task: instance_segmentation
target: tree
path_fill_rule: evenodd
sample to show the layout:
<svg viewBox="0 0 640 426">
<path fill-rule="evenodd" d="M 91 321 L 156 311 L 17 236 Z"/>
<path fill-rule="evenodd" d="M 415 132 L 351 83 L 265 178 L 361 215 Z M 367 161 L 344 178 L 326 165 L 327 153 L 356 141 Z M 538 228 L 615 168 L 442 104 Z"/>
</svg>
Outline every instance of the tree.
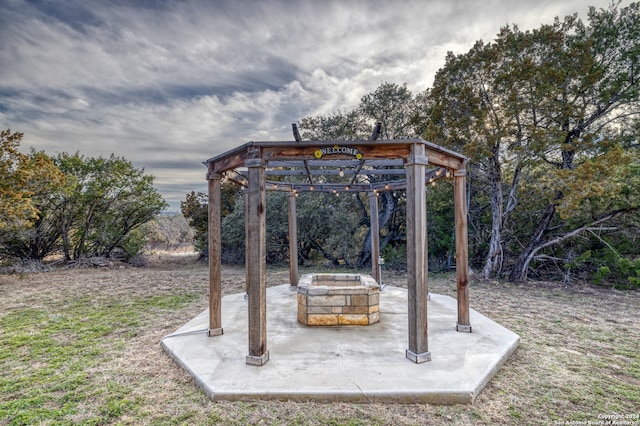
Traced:
<svg viewBox="0 0 640 426">
<path fill-rule="evenodd" d="M 362 97 L 358 108 L 347 113 L 339 112 L 332 115 L 316 117 L 304 117 L 299 123 L 303 138 L 317 140 L 356 139 L 368 139 L 375 123 L 381 123 L 381 138 L 391 139 L 417 136 L 416 129 L 423 125 L 417 118 L 423 109 L 428 98 L 422 97 L 416 98 L 406 86 L 384 82 L 375 91 Z M 404 239 L 403 232 L 404 220 L 404 192 L 383 192 L 380 196 L 379 228 L 383 237 L 381 241 L 381 251 L 388 244 L 395 244 Z M 368 209 L 368 202 L 364 202 L 358 196 L 354 205 L 360 217 L 359 226 L 364 227 L 364 232 L 357 232 L 363 235 L 355 266 L 361 268 L 371 264 L 371 248 L 370 219 Z M 369 182 L 391 178 L 388 176 L 369 175 L 361 178 Z M 328 203 L 337 203 L 338 199 L 326 199 Z M 331 256 L 326 248 L 322 248 L 326 257 Z M 317 244 L 319 239 L 313 239 Z"/>
<path fill-rule="evenodd" d="M 0 210 L 2 217 L 0 224 L 0 255 L 16 259 L 33 259 L 40 260 L 56 249 L 59 239 L 59 232 L 49 219 L 49 206 L 55 203 L 55 196 L 64 185 L 65 178 L 63 174 L 53 163 L 52 159 L 43 152 L 31 150 L 29 154 L 22 154 L 17 149 L 24 134 L 7 131 L 2 131 L 2 150 L 0 171 L 2 175 L 0 181 Z"/>
<path fill-rule="evenodd" d="M 395 139 L 417 136 L 413 124 L 422 104 L 414 96 L 404 83 L 402 86 L 392 83 L 384 82 L 375 91 L 362 97 L 358 109 L 369 122 L 381 123 L 381 139 Z M 405 196 L 404 191 L 385 191 L 379 195 L 379 222 L 378 227 L 383 237 L 380 242 L 380 249 L 382 253 L 389 244 L 395 247 L 399 244 L 404 246 L 404 226 L 406 221 L 405 210 Z M 362 204 L 363 220 L 360 222 L 368 228 L 356 264 L 360 268 L 371 265 L 371 231 L 370 220 L 366 210 Z M 391 180 L 390 176 L 372 176 L 367 177 L 368 182 L 375 182 L 382 179 Z"/>
<path fill-rule="evenodd" d="M 208 259 L 208 198 L 207 194 L 193 191 L 186 195 L 185 201 L 181 201 L 181 212 L 194 232 L 193 238 L 194 248 L 200 255 L 201 260 Z"/>
<path fill-rule="evenodd" d="M 551 73 L 540 73 L 542 79 L 552 90 L 541 110 L 548 121 L 539 127 L 549 143 L 536 151 L 553 169 L 550 174 L 553 196 L 547 204 L 528 243 L 514 264 L 509 279 L 515 281 L 526 279 L 530 263 L 541 250 L 569 239 L 589 228 L 601 225 L 622 215 L 637 212 L 640 208 L 638 197 L 638 186 L 628 187 L 626 177 L 630 176 L 633 153 L 623 153 L 620 129 L 628 125 L 629 119 L 640 115 L 639 83 L 636 74 L 640 56 L 640 3 L 633 3 L 620 11 L 616 4 L 605 10 L 590 9 L 589 16 L 590 25 L 586 26 L 574 17 L 567 17 L 561 25 L 558 21 L 553 25 L 561 31 L 546 64 L 555 65 Z M 588 210 L 589 216 L 580 221 L 567 221 L 570 208 L 572 216 L 583 216 Z M 557 228 L 556 213 L 560 213 L 561 227 Z M 596 203 L 600 208 L 594 209 L 593 198 L 599 199 Z M 570 184 L 580 180 L 579 186 Z M 593 175 L 593 169 L 601 172 Z"/>
<path fill-rule="evenodd" d="M 545 90 L 533 81 L 532 64 L 535 54 L 529 50 L 537 42 L 531 34 L 506 27 L 501 30 L 496 42 L 488 45 L 479 40 L 467 54 L 456 56 L 448 53 L 445 67 L 438 72 L 430 95 L 434 103 L 426 137 L 463 152 L 473 158 L 470 173 L 474 194 L 482 194 L 482 188 L 489 188 L 487 200 L 491 209 L 489 242 L 480 244 L 488 250 L 484 259 L 481 276 L 486 279 L 502 270 L 505 252 L 503 231 L 511 213 L 517 205 L 517 189 L 520 183 L 521 173 L 530 159 L 530 147 L 533 137 L 531 129 L 535 128 L 535 111 L 531 112 L 531 106 L 536 106 L 545 95 Z M 473 198 L 473 203 L 482 203 L 485 197 Z M 550 35 L 546 32 L 538 37 L 539 41 Z M 477 222 L 482 219 L 476 216 L 472 220 Z"/>
<path fill-rule="evenodd" d="M 605 10 L 590 9 L 588 26 L 572 16 L 524 33 L 516 27 L 503 27 L 494 43 L 487 45 L 479 41 L 466 55 L 448 55 L 445 67 L 438 72 L 432 91 L 431 119 L 425 137 L 462 151 L 472 158 L 471 181 L 488 189 L 491 211 L 490 234 L 482 275 L 486 278 L 500 271 L 510 252 L 514 258 L 509 277 L 514 281 L 526 279 L 530 263 L 541 251 L 555 247 L 594 226 L 637 211 L 635 195 L 625 198 L 625 203 L 611 203 L 624 198 L 622 194 L 634 191 L 620 177 L 629 175 L 635 153 L 619 149 L 638 115 L 638 84 L 636 75 L 639 47 L 638 3 L 618 11 L 618 3 Z"/>
<path fill-rule="evenodd" d="M 112 154 L 109 158 L 86 158 L 78 153 L 71 155 L 63 153 L 54 158 L 55 162 L 67 177 L 67 186 L 57 206 L 57 217 L 63 245 L 62 250 L 66 260 L 76 260 L 82 257 L 93 256 L 112 257 L 117 250 L 128 258 L 143 248 L 144 241 L 132 231 L 150 220 L 166 208 L 167 204 L 153 186 L 153 176 L 144 174 L 144 169 L 137 169 L 129 162 Z"/>
<path fill-rule="evenodd" d="M 182 214 L 173 214 L 171 215 L 160 215 L 143 225 L 140 229 L 146 237 L 148 247 L 152 250 L 173 251 L 187 247 L 191 248 L 193 243 L 193 231 Z"/>
<path fill-rule="evenodd" d="M 0 251 L 5 256 L 22 259 L 42 260 L 47 256 L 61 250 L 66 260 L 75 260 L 85 256 L 101 256 L 112 257 L 116 252 L 127 259 L 139 253 L 145 242 L 143 236 L 132 232 L 168 206 L 153 186 L 153 177 L 144 174 L 144 170 L 137 169 L 124 159 L 113 155 L 109 158 L 86 158 L 78 154 L 72 155 L 63 153 L 52 159 L 43 152 L 32 150 L 29 155 L 21 154 L 16 149 L 22 135 L 8 132 L 3 132 L 3 149 L 6 149 L 3 185 L 10 183 L 12 191 L 3 191 L 6 197 L 0 202 L 16 204 L 2 209 L 9 219 L 0 233 Z"/>
<path fill-rule="evenodd" d="M 337 194 L 329 193 L 301 193 L 297 199 L 297 205 L 299 254 L 301 262 L 312 261 L 316 253 L 331 262 L 334 266 L 342 265 L 354 267 L 358 248 L 362 240 L 362 232 L 360 228 L 360 218 L 358 194 L 348 193 Z"/>
<path fill-rule="evenodd" d="M 192 191 L 186 195 L 185 201 L 181 201 L 181 212 L 194 232 L 193 238 L 195 250 L 200 253 L 199 260 L 205 261 L 208 260 L 208 195 L 204 193 Z M 224 179 L 221 183 L 221 204 L 220 208 L 222 220 L 236 209 L 236 204 L 242 197 L 238 185 L 228 180 Z M 242 246 L 245 246 L 243 241 Z"/>
<path fill-rule="evenodd" d="M 384 82 L 373 92 L 362 97 L 358 109 L 368 122 L 373 121 L 381 123 L 381 139 L 396 139 L 404 137 L 411 137 L 416 136 L 411 125 L 413 116 L 415 113 L 416 105 L 414 97 L 411 91 L 407 88 L 405 83 L 401 86 L 393 83 Z"/>
<path fill-rule="evenodd" d="M 366 121 L 364 117 L 358 110 L 348 112 L 344 113 L 340 111 L 327 116 L 305 117 L 299 120 L 298 126 L 301 131 L 301 137 L 305 140 L 316 140 L 367 139 L 371 130 L 371 126 Z"/>
<path fill-rule="evenodd" d="M 11 133 L 10 129 L 0 132 L 0 230 L 19 227 L 28 221 L 34 219 L 37 215 L 37 210 L 31 201 L 32 189 L 28 183 L 34 171 L 30 164 L 29 157 L 19 152 L 18 147 L 23 137 L 22 133 L 15 132 Z"/>
</svg>

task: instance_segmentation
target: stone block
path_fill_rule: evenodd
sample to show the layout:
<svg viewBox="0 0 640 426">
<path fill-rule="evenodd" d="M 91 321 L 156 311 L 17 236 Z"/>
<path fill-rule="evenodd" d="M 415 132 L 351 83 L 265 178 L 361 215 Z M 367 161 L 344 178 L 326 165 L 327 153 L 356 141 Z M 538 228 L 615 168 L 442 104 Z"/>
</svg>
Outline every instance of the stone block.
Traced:
<svg viewBox="0 0 640 426">
<path fill-rule="evenodd" d="M 297 301 L 299 305 L 306 305 L 307 303 L 307 297 L 306 295 L 299 292 L 297 295 Z"/>
<path fill-rule="evenodd" d="M 327 274 L 327 276 L 331 277 L 331 279 L 338 281 L 360 280 L 359 274 L 343 273 L 333 273 L 331 274 Z"/>
<path fill-rule="evenodd" d="M 328 314 L 335 313 L 333 310 L 334 308 L 330 306 L 308 306 L 306 312 L 306 313 L 311 314 Z"/>
<path fill-rule="evenodd" d="M 370 314 L 379 312 L 379 304 L 375 304 L 377 305 L 372 305 L 368 307 L 368 313 Z"/>
<path fill-rule="evenodd" d="M 369 295 L 369 299 L 368 304 L 371 305 L 377 305 L 379 304 L 380 296 L 379 292 L 377 291 L 374 293 Z"/>
<path fill-rule="evenodd" d="M 307 317 L 306 313 L 300 312 L 300 309 L 298 312 L 297 319 L 299 323 L 306 325 L 308 324 Z"/>
<path fill-rule="evenodd" d="M 308 314 L 307 317 L 307 325 L 322 326 L 330 326 L 339 324 L 339 316 L 336 314 Z"/>
<path fill-rule="evenodd" d="M 308 288 L 307 293 L 309 295 L 314 295 L 312 296 L 320 295 L 324 295 L 328 294 L 328 287 L 324 286 L 314 286 Z"/>
<path fill-rule="evenodd" d="M 366 287 L 378 289 L 379 287 L 378 283 L 375 280 L 372 276 L 368 275 L 361 275 L 360 278 L 362 285 Z"/>
<path fill-rule="evenodd" d="M 339 316 L 339 325 L 369 325 L 369 320 L 368 315 L 354 314 L 343 314 Z"/>
<path fill-rule="evenodd" d="M 366 306 L 346 306 L 342 308 L 342 313 L 347 314 L 368 314 L 371 308 L 369 308 Z"/>
<path fill-rule="evenodd" d="M 369 301 L 368 297 L 365 293 L 364 295 L 352 295 L 351 298 L 351 304 L 354 306 L 368 306 L 370 302 Z"/>
<path fill-rule="evenodd" d="M 351 287 L 327 287 L 327 294 L 331 295 L 338 294 L 352 295 L 363 294 L 367 295 L 367 290 L 365 287 L 357 286 Z"/>
<path fill-rule="evenodd" d="M 330 296 L 326 295 L 322 295 L 314 296 L 308 295 L 308 306 L 342 306 L 346 305 L 346 300 L 345 296 L 337 295 Z"/>
</svg>

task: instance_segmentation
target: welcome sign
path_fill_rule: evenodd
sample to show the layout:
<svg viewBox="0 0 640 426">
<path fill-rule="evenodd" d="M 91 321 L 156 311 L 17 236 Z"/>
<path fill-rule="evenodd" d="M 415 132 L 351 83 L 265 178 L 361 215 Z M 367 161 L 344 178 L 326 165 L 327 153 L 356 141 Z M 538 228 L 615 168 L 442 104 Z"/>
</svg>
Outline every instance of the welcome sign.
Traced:
<svg viewBox="0 0 640 426">
<path fill-rule="evenodd" d="M 335 146 L 323 147 L 319 148 L 314 151 L 314 158 L 320 159 L 326 156 L 333 155 L 348 155 L 360 160 L 363 156 L 361 152 L 357 148 L 349 146 L 345 146 L 333 145 Z"/>
</svg>

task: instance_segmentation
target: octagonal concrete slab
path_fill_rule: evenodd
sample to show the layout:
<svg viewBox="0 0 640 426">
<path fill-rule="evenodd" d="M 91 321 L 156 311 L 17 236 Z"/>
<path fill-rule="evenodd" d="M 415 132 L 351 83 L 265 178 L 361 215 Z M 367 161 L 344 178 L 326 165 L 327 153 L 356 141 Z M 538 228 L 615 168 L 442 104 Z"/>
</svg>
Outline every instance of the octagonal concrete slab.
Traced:
<svg viewBox="0 0 640 426">
<path fill-rule="evenodd" d="M 187 371 L 210 398 L 217 400 L 277 399 L 281 400 L 330 402 L 335 401 L 453 404 L 471 403 L 517 348 L 519 336 L 475 311 L 469 312 L 473 333 L 462 333 L 455 330 L 457 315 L 455 298 L 433 294 L 428 304 L 429 344 L 432 360 L 421 364 L 412 363 L 404 354 L 408 346 L 407 290 L 386 285 L 380 296 L 380 322 L 366 326 L 308 327 L 298 323 L 296 293 L 286 285 L 267 288 L 267 342 L 270 358 L 264 366 L 246 365 L 245 358 L 248 353 L 247 304 L 243 294 L 225 296 L 222 300 L 222 321 L 224 334 L 213 337 L 207 336 L 208 310 L 204 311 L 175 332 L 161 340 L 161 345 L 165 352 Z"/>
</svg>

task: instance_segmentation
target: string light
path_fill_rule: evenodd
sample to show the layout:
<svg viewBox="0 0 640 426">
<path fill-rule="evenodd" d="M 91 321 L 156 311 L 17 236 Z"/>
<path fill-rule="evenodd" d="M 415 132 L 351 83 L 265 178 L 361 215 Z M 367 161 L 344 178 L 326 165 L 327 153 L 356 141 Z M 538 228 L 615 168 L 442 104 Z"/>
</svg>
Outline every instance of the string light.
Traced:
<svg viewBox="0 0 640 426">
<path fill-rule="evenodd" d="M 344 177 L 344 172 L 342 168 L 339 168 L 339 175 L 340 177 Z"/>
</svg>

